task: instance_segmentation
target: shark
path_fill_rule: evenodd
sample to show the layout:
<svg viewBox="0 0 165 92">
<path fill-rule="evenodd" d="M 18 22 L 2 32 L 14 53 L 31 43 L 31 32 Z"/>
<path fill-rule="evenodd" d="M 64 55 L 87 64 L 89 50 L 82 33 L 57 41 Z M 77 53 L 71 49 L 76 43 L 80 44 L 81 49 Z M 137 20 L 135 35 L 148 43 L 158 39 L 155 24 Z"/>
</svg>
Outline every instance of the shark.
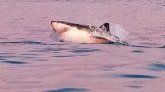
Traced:
<svg viewBox="0 0 165 92">
<path fill-rule="evenodd" d="M 102 44 L 111 43 L 118 42 L 116 41 L 120 40 L 120 38 L 112 34 L 111 33 L 110 23 L 105 23 L 97 27 L 98 26 L 89 25 L 85 25 L 74 23 L 62 21 L 51 21 L 51 25 L 55 33 L 56 32 L 59 36 L 60 41 L 68 42 L 81 43 L 91 43 Z"/>
</svg>

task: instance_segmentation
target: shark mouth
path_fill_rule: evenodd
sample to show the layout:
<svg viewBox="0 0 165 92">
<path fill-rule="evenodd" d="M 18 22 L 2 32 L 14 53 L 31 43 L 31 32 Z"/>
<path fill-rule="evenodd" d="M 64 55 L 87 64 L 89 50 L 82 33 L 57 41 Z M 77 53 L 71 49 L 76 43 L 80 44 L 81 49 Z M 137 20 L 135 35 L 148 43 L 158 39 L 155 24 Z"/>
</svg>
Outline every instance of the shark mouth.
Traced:
<svg viewBox="0 0 165 92">
<path fill-rule="evenodd" d="M 98 27 L 96 26 L 83 25 L 79 24 L 66 22 L 62 21 L 51 21 L 51 24 L 54 30 L 57 34 L 59 38 L 60 41 L 74 42 L 77 43 L 106 43 L 117 42 L 121 43 L 125 42 L 127 35 L 128 37 L 128 32 L 126 32 L 124 28 L 117 24 L 104 23 L 104 24 Z"/>
</svg>

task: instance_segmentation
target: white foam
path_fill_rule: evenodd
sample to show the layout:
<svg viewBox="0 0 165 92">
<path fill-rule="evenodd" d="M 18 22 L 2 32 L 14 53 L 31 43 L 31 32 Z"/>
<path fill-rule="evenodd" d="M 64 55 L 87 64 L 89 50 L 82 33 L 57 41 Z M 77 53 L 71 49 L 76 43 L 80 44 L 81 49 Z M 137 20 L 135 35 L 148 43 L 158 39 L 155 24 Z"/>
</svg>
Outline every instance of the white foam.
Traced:
<svg viewBox="0 0 165 92">
<path fill-rule="evenodd" d="M 101 37 L 109 40 L 113 42 L 118 42 L 123 43 L 121 42 L 126 42 L 127 38 L 129 33 L 126 31 L 125 30 L 121 25 L 117 24 L 115 24 L 111 23 L 110 26 L 110 32 L 105 31 L 107 30 L 102 30 L 102 29 L 97 27 L 95 31 L 91 32 L 91 34 L 92 36 Z"/>
<path fill-rule="evenodd" d="M 110 33 L 115 36 L 119 38 L 119 41 L 123 42 L 121 41 L 126 41 L 129 34 L 121 25 L 117 24 L 110 24 Z"/>
</svg>

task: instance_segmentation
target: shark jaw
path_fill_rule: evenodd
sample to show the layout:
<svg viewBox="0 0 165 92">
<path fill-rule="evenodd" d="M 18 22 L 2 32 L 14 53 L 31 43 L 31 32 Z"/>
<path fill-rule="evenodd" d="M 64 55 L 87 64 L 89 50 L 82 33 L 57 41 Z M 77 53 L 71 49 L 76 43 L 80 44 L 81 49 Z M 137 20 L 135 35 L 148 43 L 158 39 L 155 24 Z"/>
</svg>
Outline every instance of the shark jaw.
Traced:
<svg viewBox="0 0 165 92">
<path fill-rule="evenodd" d="M 54 30 L 59 36 L 61 38 L 58 38 L 62 41 L 70 42 L 79 43 L 107 43 L 111 42 L 111 41 L 101 37 L 95 37 L 90 34 L 91 30 L 92 31 L 90 27 L 87 25 L 83 25 L 71 23 L 60 21 L 51 21 L 51 24 Z"/>
</svg>

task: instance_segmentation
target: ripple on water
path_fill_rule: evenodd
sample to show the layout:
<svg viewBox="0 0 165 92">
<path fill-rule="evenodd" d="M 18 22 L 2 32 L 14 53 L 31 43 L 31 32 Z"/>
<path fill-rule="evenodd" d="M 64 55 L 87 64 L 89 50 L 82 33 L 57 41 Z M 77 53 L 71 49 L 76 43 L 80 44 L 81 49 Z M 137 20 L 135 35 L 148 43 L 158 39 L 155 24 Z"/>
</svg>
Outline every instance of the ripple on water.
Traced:
<svg viewBox="0 0 165 92">
<path fill-rule="evenodd" d="M 48 53 L 52 52 L 50 53 L 58 53 L 63 52 L 69 49 L 65 48 L 55 47 L 46 47 L 48 48 L 44 48 L 36 50 L 32 50 L 29 52 L 35 52 L 40 53 L 41 52 Z"/>
<path fill-rule="evenodd" d="M 135 89 L 142 88 L 142 86 L 138 85 L 127 85 L 126 87 L 133 88 L 137 88 Z"/>
<path fill-rule="evenodd" d="M 84 56 L 88 56 L 86 55 L 60 55 L 56 56 L 52 56 L 55 57 L 64 58 L 71 57 Z"/>
<path fill-rule="evenodd" d="M 18 56 L 13 56 L 12 54 L 14 53 L 0 53 L 0 60 L 5 61 L 3 60 L 8 60 L 10 58 L 16 58 Z"/>
<path fill-rule="evenodd" d="M 156 76 L 149 75 L 137 74 L 114 74 L 113 76 L 117 78 L 129 78 L 142 79 L 154 79 L 159 77 Z"/>
<path fill-rule="evenodd" d="M 5 60 L 7 59 L 1 58 L 0 57 L 0 62 L 1 60 Z"/>
<path fill-rule="evenodd" d="M 49 90 L 45 92 L 88 92 L 90 90 L 83 88 L 63 88 L 55 90 Z"/>
<path fill-rule="evenodd" d="M 144 53 L 144 51 L 138 50 L 134 50 L 131 52 L 136 53 Z"/>
<path fill-rule="evenodd" d="M 156 71 L 165 71 L 165 64 L 159 63 L 156 63 L 148 65 L 150 66 L 149 69 L 149 70 Z"/>
<path fill-rule="evenodd" d="M 165 45 L 162 46 L 158 48 L 165 48 Z"/>
<path fill-rule="evenodd" d="M 27 62 L 15 61 L 2 61 L 2 62 L 10 64 L 20 64 L 18 65 L 23 64 L 27 64 Z"/>
<path fill-rule="evenodd" d="M 60 58 L 69 57 L 75 57 L 77 55 L 63 55 L 59 56 L 52 56 L 55 57 L 62 57 Z"/>
<path fill-rule="evenodd" d="M 165 45 L 154 44 L 156 45 L 150 44 L 148 45 L 146 42 L 144 45 L 140 45 L 136 44 L 124 45 L 127 46 L 138 48 L 165 48 Z"/>
<path fill-rule="evenodd" d="M 9 42 L 0 42 L 2 44 L 24 44 L 37 45 L 48 45 L 46 43 L 35 41 L 13 41 Z"/>
<path fill-rule="evenodd" d="M 25 59 L 34 59 L 39 58 L 39 54 L 29 53 L 25 54 L 21 54 L 20 58 L 21 57 Z"/>
<path fill-rule="evenodd" d="M 141 43 L 139 44 L 150 45 L 148 46 L 155 45 L 159 45 L 161 44 L 153 43 Z"/>
<path fill-rule="evenodd" d="M 91 52 L 95 52 L 101 50 L 99 49 L 89 49 L 91 48 L 87 49 L 83 49 L 79 48 L 81 49 L 72 50 L 71 52 L 78 53 L 82 53 Z"/>
</svg>

